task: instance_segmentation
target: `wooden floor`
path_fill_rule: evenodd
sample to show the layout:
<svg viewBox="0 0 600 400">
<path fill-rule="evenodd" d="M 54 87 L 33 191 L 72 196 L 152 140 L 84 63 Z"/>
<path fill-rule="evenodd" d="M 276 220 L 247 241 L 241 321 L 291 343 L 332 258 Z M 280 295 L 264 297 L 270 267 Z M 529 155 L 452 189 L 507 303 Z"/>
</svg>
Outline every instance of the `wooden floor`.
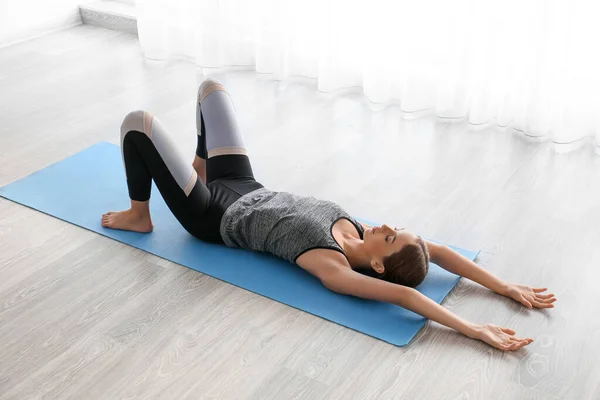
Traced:
<svg viewBox="0 0 600 400">
<path fill-rule="evenodd" d="M 600 159 L 591 143 L 562 155 L 551 144 L 495 127 L 475 130 L 467 124 L 431 119 L 403 119 L 399 106 L 376 107 L 354 92 L 331 94 L 318 93 L 314 81 L 297 78 L 282 84 L 251 72 L 216 71 L 234 99 L 257 178 L 270 188 L 334 200 L 356 216 L 409 228 L 426 237 L 471 249 L 483 249 L 478 262 L 506 280 L 550 288 L 558 297 L 556 309 L 530 311 L 475 284 L 463 280 L 442 304 L 455 313 L 473 322 L 503 324 L 537 340 L 525 350 L 506 354 L 431 322 L 407 348 L 396 347 L 246 291 L 0 198 L 0 399 L 46 398 L 51 399 L 231 399 L 258 398 L 281 399 L 600 399 Z M 126 112 L 145 108 L 163 121 L 191 162 L 195 147 L 195 92 L 202 77 L 190 63 L 150 63 L 143 60 L 135 37 L 86 25 L 0 50 L 0 185 L 7 184 L 103 140 L 118 143 L 119 126 Z"/>
</svg>

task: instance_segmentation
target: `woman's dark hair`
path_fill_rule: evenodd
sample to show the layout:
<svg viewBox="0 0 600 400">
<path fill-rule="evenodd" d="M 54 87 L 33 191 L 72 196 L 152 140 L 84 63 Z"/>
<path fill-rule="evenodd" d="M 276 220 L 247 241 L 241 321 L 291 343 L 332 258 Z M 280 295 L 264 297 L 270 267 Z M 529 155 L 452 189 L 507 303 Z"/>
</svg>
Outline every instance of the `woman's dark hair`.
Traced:
<svg viewBox="0 0 600 400">
<path fill-rule="evenodd" d="M 414 288 L 420 284 L 425 278 L 428 271 L 429 259 L 429 254 L 426 245 L 420 236 L 417 244 L 407 244 L 399 251 L 383 259 L 383 264 L 385 269 L 383 273 L 377 275 L 378 278 L 384 280 L 394 283 Z"/>
</svg>

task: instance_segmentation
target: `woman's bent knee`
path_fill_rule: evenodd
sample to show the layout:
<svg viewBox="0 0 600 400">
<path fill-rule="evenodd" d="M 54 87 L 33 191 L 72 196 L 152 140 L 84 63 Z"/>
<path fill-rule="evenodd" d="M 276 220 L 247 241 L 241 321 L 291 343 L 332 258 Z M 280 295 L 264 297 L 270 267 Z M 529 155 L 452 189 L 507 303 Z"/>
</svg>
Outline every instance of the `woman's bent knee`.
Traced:
<svg viewBox="0 0 600 400">
<path fill-rule="evenodd" d="M 152 134 L 152 122 L 153 116 L 149 113 L 142 110 L 137 110 L 129 113 L 125 117 L 121 126 L 121 138 L 123 139 L 126 134 L 131 131 L 137 131 L 146 134 L 150 139 Z"/>
<path fill-rule="evenodd" d="M 198 103 L 201 103 L 208 95 L 214 91 L 226 91 L 222 83 L 216 79 L 212 78 L 206 78 L 199 87 L 198 92 Z"/>
</svg>

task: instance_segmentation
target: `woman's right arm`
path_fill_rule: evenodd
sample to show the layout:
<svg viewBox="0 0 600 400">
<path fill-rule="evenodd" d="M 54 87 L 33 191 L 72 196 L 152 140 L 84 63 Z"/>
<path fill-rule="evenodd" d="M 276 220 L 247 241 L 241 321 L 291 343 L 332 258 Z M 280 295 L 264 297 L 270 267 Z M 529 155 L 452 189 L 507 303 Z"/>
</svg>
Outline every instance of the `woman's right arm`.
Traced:
<svg viewBox="0 0 600 400">
<path fill-rule="evenodd" d="M 455 330 L 471 338 L 481 340 L 501 350 L 515 350 L 532 342 L 532 339 L 519 339 L 513 336 L 515 332 L 509 329 L 491 325 L 478 325 L 464 320 L 414 289 L 363 275 L 354 271 L 350 268 L 343 266 L 335 266 L 333 260 L 328 260 L 329 267 L 320 268 L 320 273 L 316 274 L 325 286 L 331 290 L 341 294 L 351 295 L 363 298 L 386 302 L 398 305 Z"/>
</svg>

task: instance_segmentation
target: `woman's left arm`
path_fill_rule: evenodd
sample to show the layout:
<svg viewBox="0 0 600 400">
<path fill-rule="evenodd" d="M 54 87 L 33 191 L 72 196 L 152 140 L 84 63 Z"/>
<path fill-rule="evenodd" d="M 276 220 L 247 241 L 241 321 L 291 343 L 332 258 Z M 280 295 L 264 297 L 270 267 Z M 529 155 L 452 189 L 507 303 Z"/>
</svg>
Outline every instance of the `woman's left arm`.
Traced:
<svg viewBox="0 0 600 400">
<path fill-rule="evenodd" d="M 556 299 L 553 294 L 544 294 L 547 288 L 534 288 L 523 285 L 507 283 L 479 266 L 475 263 L 447 246 L 428 241 L 425 241 L 429 250 L 431 262 L 432 262 L 449 271 L 478 283 L 497 293 L 511 298 L 521 303 L 530 309 L 534 307 L 541 308 L 551 308 L 555 306 L 553 304 Z"/>
</svg>

